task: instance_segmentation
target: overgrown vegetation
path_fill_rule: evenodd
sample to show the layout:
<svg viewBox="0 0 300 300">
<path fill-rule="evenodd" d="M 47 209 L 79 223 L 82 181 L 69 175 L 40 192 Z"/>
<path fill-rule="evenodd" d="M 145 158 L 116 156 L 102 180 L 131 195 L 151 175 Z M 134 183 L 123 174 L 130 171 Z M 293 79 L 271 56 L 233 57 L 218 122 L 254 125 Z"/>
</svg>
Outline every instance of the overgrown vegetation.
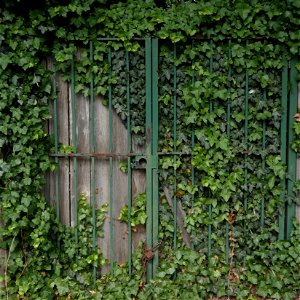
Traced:
<svg viewBox="0 0 300 300">
<path fill-rule="evenodd" d="M 5 225 L 1 230 L 1 247 L 8 250 L 4 288 L 0 290 L 1 297 L 8 299 L 185 299 L 207 299 L 211 297 L 235 297 L 239 299 L 294 299 L 299 291 L 300 243 L 300 228 L 296 225 L 290 241 L 278 241 L 278 218 L 284 203 L 281 183 L 286 177 L 286 168 L 280 157 L 281 83 L 281 70 L 287 60 L 299 54 L 300 38 L 300 1 L 226 1 L 222 0 L 200 1 L 114 1 L 96 0 L 50 1 L 40 2 L 9 1 L 1 7 L 0 38 L 0 145 L 1 149 L 0 170 L 1 215 Z M 160 264 L 156 277 L 148 283 L 144 283 L 143 248 L 134 253 L 131 276 L 128 271 L 128 265 L 116 265 L 112 272 L 101 277 L 99 270 L 105 261 L 92 242 L 93 223 L 91 210 L 84 196 L 80 198 L 78 208 L 79 227 L 77 240 L 74 228 L 67 228 L 58 223 L 53 210 L 45 201 L 42 192 L 45 171 L 56 168 L 47 155 L 53 143 L 43 127 L 49 117 L 48 104 L 51 99 L 51 72 L 46 70 L 44 61 L 47 56 L 54 56 L 57 70 L 69 81 L 71 62 L 79 48 L 81 53 L 76 62 L 76 92 L 88 95 L 91 72 L 94 78 L 95 93 L 106 98 L 109 84 L 113 85 L 113 105 L 122 120 L 126 121 L 126 67 L 123 61 L 128 50 L 130 57 L 131 108 L 132 130 L 139 145 L 144 143 L 144 114 L 141 110 L 145 102 L 145 72 L 143 44 L 132 38 L 148 36 L 161 38 L 159 71 L 160 151 L 180 151 L 188 155 L 161 158 L 159 162 L 161 190 L 160 217 L 160 238 L 164 243 L 160 255 Z M 180 233 L 175 231 L 173 214 L 162 188 L 177 187 L 174 195 L 186 214 L 184 226 L 191 239 L 192 250 L 185 246 Z M 141 194 L 131 213 L 131 224 L 136 225 L 145 223 L 144 198 Z M 102 207 L 98 212 L 97 232 L 101 233 L 101 228 L 106 208 Z M 114 37 L 120 40 L 101 43 L 96 38 Z M 112 69 L 108 62 L 108 49 L 112 49 Z M 176 131 L 172 124 L 176 102 Z M 89 52 L 89 42 L 93 42 L 93 57 Z M 127 212 L 125 207 L 122 215 L 125 222 Z M 297 152 L 299 147 L 295 141 L 293 148 Z M 295 129 L 297 137 L 299 133 L 297 122 Z M 296 201 L 296 197 L 289 197 L 288 201 Z"/>
</svg>

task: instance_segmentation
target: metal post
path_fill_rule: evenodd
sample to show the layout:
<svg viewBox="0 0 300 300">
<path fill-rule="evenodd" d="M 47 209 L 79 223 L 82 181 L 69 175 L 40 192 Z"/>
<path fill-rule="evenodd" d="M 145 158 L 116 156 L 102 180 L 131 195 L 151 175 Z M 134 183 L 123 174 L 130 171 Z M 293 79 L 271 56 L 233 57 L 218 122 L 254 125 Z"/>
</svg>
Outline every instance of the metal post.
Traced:
<svg viewBox="0 0 300 300">
<path fill-rule="evenodd" d="M 248 117 L 249 87 L 249 76 L 247 67 L 246 66 L 245 77 L 245 101 L 244 114 L 245 118 L 244 129 L 244 137 L 245 151 L 249 150 L 248 149 Z M 246 191 L 245 189 L 244 196 L 244 213 L 246 217 L 248 206 L 248 171 L 247 164 L 248 160 L 247 155 L 245 155 L 244 160 L 244 184 Z M 246 227 L 246 219 L 244 222 L 244 227 Z M 248 42 L 247 40 L 246 46 L 248 46 Z"/>
<path fill-rule="evenodd" d="M 191 140 L 192 151 L 194 150 L 195 144 L 195 129 L 193 124 Z M 191 169 L 192 185 L 195 186 L 195 169 L 193 164 L 191 164 Z M 195 71 L 193 67 L 192 76 L 192 84 L 194 88 L 195 82 Z M 195 199 L 195 195 L 193 193 L 192 198 L 192 206 L 194 206 Z M 195 250 L 194 243 L 192 239 L 192 250 Z M 192 50 L 194 47 L 194 40 L 192 40 Z M 195 233 L 193 228 L 192 235 L 193 237 Z M 192 60 L 192 67 L 194 63 L 194 60 Z"/>
<path fill-rule="evenodd" d="M 57 103 L 56 82 L 56 76 L 55 63 L 53 60 L 53 67 L 54 71 L 53 80 L 53 102 L 54 108 L 53 106 L 54 136 L 54 143 L 55 151 L 57 154 L 58 150 L 58 132 L 57 111 Z M 55 174 L 55 190 L 56 210 L 56 215 L 58 221 L 60 218 L 60 205 L 59 184 L 59 169 L 56 169 Z M 56 166 L 59 166 L 59 162 L 58 157 L 55 157 L 55 160 Z"/>
<path fill-rule="evenodd" d="M 211 238 L 212 232 L 212 227 L 211 223 L 212 215 L 212 206 L 213 205 L 209 204 L 209 217 L 208 234 L 208 255 L 211 255 L 212 242 Z M 211 52 L 209 62 L 209 72 L 212 73 L 213 71 L 213 60 L 212 51 Z M 210 98 L 209 105 L 209 113 L 212 113 L 213 109 L 213 103 L 211 99 Z M 211 51 L 213 47 L 213 43 L 212 40 L 210 40 L 210 43 Z M 211 194 L 208 195 L 211 196 Z"/>
<path fill-rule="evenodd" d="M 225 257 L 226 263 L 229 263 L 229 246 L 230 248 L 229 241 L 229 224 L 227 220 L 226 222 L 226 226 L 225 230 L 226 230 L 225 236 L 226 234 L 225 241 Z M 231 99 L 228 99 L 227 104 L 227 112 L 226 116 L 227 124 L 227 136 L 229 140 L 230 138 L 230 126 L 231 106 Z M 232 68 L 230 64 L 228 72 L 228 77 L 229 89 L 228 87 L 229 97 L 231 94 L 231 86 Z M 228 53 L 228 59 L 231 60 L 232 53 L 231 52 L 231 40 L 229 40 L 228 43 L 228 48 L 229 46 Z"/>
<path fill-rule="evenodd" d="M 280 131 L 281 139 L 281 158 L 284 164 L 288 163 L 287 162 L 287 155 L 286 151 L 287 139 L 287 116 L 288 94 L 288 63 L 286 59 L 282 70 L 281 89 L 281 105 L 282 109 L 281 116 L 281 133 Z M 279 237 L 278 235 L 279 240 L 283 240 L 285 236 L 285 209 L 286 183 L 286 179 L 281 179 L 281 189 L 282 189 L 280 197 L 283 204 L 279 212 Z"/>
<path fill-rule="evenodd" d="M 131 275 L 132 271 L 132 237 L 131 220 L 132 198 L 132 181 L 131 162 L 131 158 L 129 155 L 127 159 L 128 171 L 128 187 L 127 191 L 128 197 L 128 261 L 129 275 Z M 130 73 L 129 62 L 129 54 L 127 50 L 126 52 L 126 89 L 127 111 L 127 149 L 128 153 L 130 153 L 132 149 L 131 142 L 132 137 L 131 136 L 131 118 L 130 111 L 131 107 L 130 102 L 130 76 L 129 71 Z"/>
<path fill-rule="evenodd" d="M 295 133 L 293 127 L 294 121 L 295 123 L 294 116 L 297 111 L 298 98 L 297 75 L 297 71 L 296 66 L 297 60 L 295 58 L 291 60 L 290 73 L 290 88 L 289 105 L 288 128 L 288 175 L 287 188 L 288 196 L 292 198 L 295 196 L 293 190 L 294 183 L 296 180 L 296 152 L 291 149 L 291 144 L 295 138 Z M 293 227 L 292 224 L 292 220 L 295 216 L 295 203 L 291 202 L 292 203 L 288 203 L 287 210 L 287 218 L 286 222 L 287 226 L 287 238 L 289 238 Z"/>
<path fill-rule="evenodd" d="M 177 97 L 176 93 L 177 85 L 177 71 L 175 63 L 176 57 L 176 44 L 174 44 L 173 53 L 173 60 L 174 58 L 173 67 L 173 151 L 176 152 L 177 150 L 176 144 L 177 138 L 177 107 Z M 177 190 L 176 184 L 177 186 L 176 179 L 177 175 L 176 168 L 174 168 L 174 173 L 173 171 L 174 179 L 173 191 L 174 193 L 173 199 L 174 217 L 174 223 L 173 244 L 173 248 L 176 249 L 177 247 L 177 205 L 176 188 Z M 175 154 L 173 157 L 174 166 L 176 163 L 177 156 Z"/>
<path fill-rule="evenodd" d="M 109 182 L 110 180 L 109 187 L 110 192 L 109 195 L 110 195 L 109 200 L 109 212 L 110 238 L 110 269 L 112 270 L 115 258 L 114 253 L 114 226 L 113 221 L 114 223 L 113 216 L 113 160 L 112 156 L 110 157 L 109 158 Z M 112 100 L 112 86 L 111 82 L 112 74 L 112 60 L 111 47 L 110 49 L 109 47 L 108 52 L 109 74 L 109 152 L 112 153 L 113 151 L 113 121 Z"/>
<path fill-rule="evenodd" d="M 158 245 L 159 221 L 159 192 L 158 169 L 158 131 L 159 123 L 158 100 L 158 39 L 152 39 L 152 125 L 152 161 L 153 191 L 152 189 L 153 197 L 153 231 L 152 233 L 153 245 Z M 153 275 L 154 277 L 158 264 L 158 250 L 156 250 L 155 255 L 153 261 Z"/>
<path fill-rule="evenodd" d="M 147 215 L 146 228 L 146 247 L 151 250 L 153 243 L 152 236 L 153 224 L 152 220 L 153 214 L 152 207 L 153 209 L 152 187 L 153 189 L 152 166 L 152 110 L 152 70 L 151 47 L 151 39 L 146 37 L 145 41 L 146 61 L 145 60 L 146 66 L 146 155 L 147 159 L 146 174 L 146 211 Z M 153 276 L 152 262 L 150 260 L 147 264 L 147 280 L 151 279 Z"/>
<path fill-rule="evenodd" d="M 75 84 L 75 74 L 74 57 L 72 58 L 71 67 L 71 95 L 72 105 L 71 103 L 72 109 L 72 135 L 74 152 L 77 153 L 77 140 L 76 119 L 76 105 Z M 74 202 L 75 224 L 75 241 L 78 242 L 78 211 L 77 190 L 77 157 L 73 157 L 73 165 L 74 169 L 73 180 Z"/>
<path fill-rule="evenodd" d="M 261 200 L 261 204 L 260 219 L 260 223 L 263 228 L 265 220 L 265 197 L 263 196 Z M 263 120 L 263 130 L 262 147 L 264 151 L 266 147 L 266 122 L 267 121 Z M 267 100 L 267 91 L 265 87 L 263 90 L 263 99 L 265 103 Z M 265 168 L 266 162 L 265 164 L 265 159 L 263 156 L 262 163 L 262 168 L 265 174 Z"/>
<path fill-rule="evenodd" d="M 92 234 L 93 246 L 93 250 L 95 251 L 97 246 L 96 243 L 97 243 L 96 220 L 95 194 L 95 157 L 91 157 L 91 194 L 92 214 L 92 218 L 93 230 Z M 94 72 L 90 71 L 90 152 L 95 152 L 95 137 L 94 122 L 95 118 L 94 107 L 94 82 L 93 73 Z M 90 42 L 90 62 L 93 63 L 93 42 Z M 94 285 L 96 281 L 96 268 L 94 265 L 93 270 L 93 275 Z"/>
</svg>

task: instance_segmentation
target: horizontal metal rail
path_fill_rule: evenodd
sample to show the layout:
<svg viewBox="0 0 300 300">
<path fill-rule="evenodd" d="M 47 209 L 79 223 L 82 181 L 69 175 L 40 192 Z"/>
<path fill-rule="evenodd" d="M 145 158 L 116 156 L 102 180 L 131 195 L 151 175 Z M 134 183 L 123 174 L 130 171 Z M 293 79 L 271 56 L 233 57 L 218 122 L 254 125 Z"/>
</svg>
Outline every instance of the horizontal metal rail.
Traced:
<svg viewBox="0 0 300 300">
<path fill-rule="evenodd" d="M 144 155 L 143 153 L 100 153 L 94 152 L 96 153 L 57 153 L 51 154 L 48 156 L 53 157 L 94 157 L 101 158 L 120 157 L 132 157 Z"/>
<path fill-rule="evenodd" d="M 204 41 L 209 40 L 207 41 L 214 40 L 213 38 L 200 35 L 195 35 L 197 36 L 189 37 L 188 36 L 187 40 L 200 40 Z M 271 38 L 264 36 L 255 36 L 251 37 L 248 37 L 247 40 L 270 40 Z M 119 38 L 115 38 L 111 37 L 112 38 L 97 38 L 97 41 L 120 41 L 122 42 L 123 40 Z M 239 38 L 229 37 L 228 35 L 228 37 L 224 37 L 221 39 L 226 40 L 242 40 Z M 139 38 L 135 37 L 137 38 L 132 38 L 129 40 L 134 41 L 144 41 L 148 38 Z"/>
<path fill-rule="evenodd" d="M 51 157 L 96 157 L 100 158 L 119 157 L 127 157 L 144 156 L 147 154 L 143 153 L 101 153 L 96 152 L 92 153 L 53 153 L 48 155 Z M 187 155 L 185 156 L 191 155 L 191 153 L 183 152 L 158 152 L 157 154 L 161 156 L 174 155 Z"/>
</svg>

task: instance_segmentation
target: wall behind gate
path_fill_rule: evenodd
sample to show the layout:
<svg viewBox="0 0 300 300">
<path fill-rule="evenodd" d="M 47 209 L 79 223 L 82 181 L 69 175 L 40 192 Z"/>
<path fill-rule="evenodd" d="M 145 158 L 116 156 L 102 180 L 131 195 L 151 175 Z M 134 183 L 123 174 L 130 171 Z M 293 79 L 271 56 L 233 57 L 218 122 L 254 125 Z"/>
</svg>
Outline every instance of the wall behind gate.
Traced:
<svg viewBox="0 0 300 300">
<path fill-rule="evenodd" d="M 81 194 L 84 194 L 91 206 L 92 188 L 92 181 L 94 176 L 95 188 L 94 192 L 96 209 L 101 207 L 105 203 L 109 204 L 111 195 L 110 182 L 112 186 L 112 205 L 108 209 L 103 229 L 104 237 L 98 239 L 97 243 L 105 257 L 113 261 L 122 262 L 126 261 L 128 257 L 128 228 L 126 224 L 119 221 L 120 210 L 128 203 L 128 175 L 120 170 L 119 166 L 121 161 L 127 161 L 127 157 L 112 157 L 112 167 L 110 171 L 109 146 L 110 133 L 109 128 L 110 117 L 109 108 L 102 104 L 100 97 L 95 97 L 93 106 L 91 109 L 91 98 L 76 94 L 75 101 L 76 120 L 73 120 L 72 109 L 72 88 L 71 83 L 65 82 L 60 75 L 56 75 L 56 89 L 57 93 L 56 110 L 53 100 L 49 104 L 52 117 L 48 124 L 48 132 L 55 137 L 56 133 L 60 147 L 74 146 L 73 123 L 76 125 L 77 152 L 83 155 L 77 158 L 77 171 L 74 167 L 74 158 L 68 157 L 59 157 L 57 169 L 47 175 L 47 183 L 45 189 L 45 194 L 48 202 L 56 208 L 58 202 L 59 218 L 64 225 L 75 226 L 75 201 L 79 199 Z M 112 128 L 113 154 L 127 154 L 127 130 L 118 115 L 112 111 Z M 141 170 L 132 170 L 131 184 L 132 188 L 132 199 L 145 190 L 145 172 Z M 95 174 L 92 173 L 91 157 L 86 154 L 90 154 L 92 108 L 94 112 L 94 144 L 96 153 L 105 153 L 108 157 L 95 157 Z M 132 234 L 132 248 L 136 248 L 140 240 L 144 239 L 145 231 L 142 227 Z M 143 152 L 139 148 L 132 143 L 133 152 Z M 53 61 L 48 59 L 48 68 L 53 69 Z M 57 118 L 57 129 L 55 134 L 55 114 Z M 113 230 L 113 240 L 111 240 L 111 230 Z M 78 187 L 75 189 L 75 179 Z M 103 270 L 107 270 L 107 265 Z M 113 216 L 111 220 L 109 215 Z"/>
</svg>

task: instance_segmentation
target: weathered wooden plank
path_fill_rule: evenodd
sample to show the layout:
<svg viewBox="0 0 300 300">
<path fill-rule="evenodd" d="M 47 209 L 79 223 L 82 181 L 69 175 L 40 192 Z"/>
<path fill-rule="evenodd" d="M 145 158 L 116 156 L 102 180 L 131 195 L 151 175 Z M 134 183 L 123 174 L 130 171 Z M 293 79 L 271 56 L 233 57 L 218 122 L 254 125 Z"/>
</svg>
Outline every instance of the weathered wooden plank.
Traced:
<svg viewBox="0 0 300 300">
<path fill-rule="evenodd" d="M 108 108 L 101 103 L 101 99 L 98 97 L 95 98 L 94 106 L 95 118 L 94 122 L 95 136 L 95 152 L 109 152 L 109 137 L 108 133 L 109 125 L 109 115 Z M 97 209 L 106 203 L 109 203 L 109 196 L 110 192 L 109 181 L 110 176 L 109 163 L 109 159 L 95 159 L 95 201 Z M 109 231 L 110 227 L 109 213 L 107 213 L 105 221 L 103 227 L 104 234 L 102 238 L 98 239 L 98 245 L 101 249 L 103 254 L 106 259 L 109 259 L 110 239 Z M 102 272 L 105 273 L 108 271 L 108 265 L 103 267 Z"/>
<path fill-rule="evenodd" d="M 111 245 L 113 249 L 113 259 L 118 262 L 123 262 L 127 260 L 128 256 L 128 231 L 127 224 L 121 223 L 118 219 L 120 214 L 120 210 L 128 203 L 128 174 L 121 172 L 119 165 L 121 160 L 117 158 L 113 160 L 113 167 L 112 171 L 113 177 L 113 217 L 111 221 L 109 218 L 109 211 L 104 225 L 104 237 L 99 239 L 98 243 L 102 250 L 104 257 L 109 258 L 110 254 Z M 100 152 L 109 152 L 109 109 L 101 103 L 100 99 L 97 98 L 95 102 L 95 151 Z M 110 193 L 110 172 L 109 159 L 97 159 L 95 165 L 95 175 L 96 203 L 98 207 L 105 203 L 109 203 Z M 127 130 L 115 112 L 113 112 L 113 153 L 127 153 Z M 145 192 L 145 170 L 132 170 L 132 194 L 134 199 L 140 192 Z M 139 241 L 144 240 L 145 236 L 145 230 L 143 226 L 139 226 L 133 234 L 133 239 L 132 241 L 134 250 L 138 245 Z M 110 222 L 113 222 L 113 240 L 110 240 Z M 140 152 L 142 149 L 136 147 L 132 150 Z M 104 266 L 103 272 L 108 271 L 108 266 Z"/>
<path fill-rule="evenodd" d="M 192 243 L 191 242 L 191 238 L 184 226 L 184 222 L 186 215 L 182 207 L 181 201 L 179 199 L 177 202 L 177 211 L 176 215 L 177 221 L 177 225 L 181 232 L 183 241 L 187 248 L 191 248 Z M 164 193 L 169 205 L 171 208 L 174 217 L 175 219 L 175 215 L 174 211 L 175 211 L 172 197 L 170 191 L 170 187 L 164 187 Z"/>
<path fill-rule="evenodd" d="M 76 95 L 76 111 L 77 145 L 77 152 L 82 153 L 89 153 L 90 149 L 90 113 L 89 109 L 90 103 L 89 99 L 85 97 L 81 94 Z M 84 194 L 90 203 L 91 196 L 90 198 L 91 181 L 90 179 L 91 168 L 90 170 L 91 164 L 90 159 L 86 158 L 79 158 L 77 166 L 77 197 L 79 198 L 81 194 Z"/>
<path fill-rule="evenodd" d="M 113 210 L 114 243 L 115 255 L 115 260 L 119 262 L 123 262 L 127 260 L 128 256 L 128 231 L 127 224 L 123 223 L 118 220 L 120 214 L 120 210 L 128 203 L 128 174 L 121 171 L 119 167 L 121 159 L 115 159 L 113 163 L 113 199 L 114 203 Z M 113 151 L 116 153 L 127 153 L 127 131 L 124 125 L 118 115 L 114 111 L 113 116 Z"/>
<path fill-rule="evenodd" d="M 133 169 L 132 172 L 132 197 L 133 201 L 139 194 L 145 192 L 146 190 L 146 174 L 145 170 L 139 169 Z M 146 236 L 146 230 L 144 225 L 139 225 L 141 226 L 137 226 L 136 230 L 133 232 L 132 237 L 132 246 L 133 252 L 139 246 L 140 242 L 145 240 Z M 133 152 L 138 153 L 142 153 L 146 150 L 142 147 L 138 146 L 134 143 L 134 139 L 132 139 L 132 146 Z"/>
<path fill-rule="evenodd" d="M 57 113 L 58 135 L 58 140 L 60 144 L 67 146 L 69 145 L 69 90 L 68 83 L 63 80 L 62 76 L 59 73 L 57 76 Z M 70 163 L 68 158 L 59 158 L 59 165 L 57 169 L 59 176 L 59 200 L 60 220 L 63 224 L 70 225 L 70 203 L 69 198 L 70 180 L 69 176 L 70 168 Z"/>
<path fill-rule="evenodd" d="M 76 216 L 75 211 L 75 193 L 75 186 L 74 182 L 75 176 L 75 167 L 74 169 L 75 163 L 75 159 L 71 158 L 70 157 L 69 166 L 69 201 L 70 209 L 69 213 L 70 219 L 70 226 L 75 226 L 75 220 Z M 69 145 L 75 147 L 73 135 L 73 130 L 72 125 L 73 125 L 72 104 L 72 86 L 70 82 L 68 85 L 68 91 L 69 89 L 68 96 L 69 116 Z M 75 103 L 76 101 L 76 96 L 75 98 Z"/>
<path fill-rule="evenodd" d="M 106 258 L 110 258 L 111 253 L 113 261 L 124 262 L 128 257 L 128 231 L 127 224 L 122 223 L 118 220 L 120 211 L 128 202 L 128 175 L 119 170 L 120 159 L 114 157 L 111 171 L 109 158 L 95 158 L 95 174 L 91 173 L 91 158 L 77 158 L 77 166 L 75 175 L 75 158 L 59 158 L 57 171 L 59 187 L 59 212 L 62 223 L 74 226 L 76 218 L 75 203 L 82 192 L 91 202 L 91 194 L 95 192 L 95 204 L 97 209 L 105 203 L 109 203 L 110 196 L 110 178 L 112 173 L 112 209 L 112 219 L 110 220 L 108 211 L 104 225 L 104 237 L 97 242 Z M 66 146 L 76 146 L 77 152 L 90 153 L 91 122 L 90 99 L 79 94 L 75 94 L 75 100 L 72 104 L 73 84 L 64 82 L 61 75 L 56 74 L 58 142 Z M 96 97 L 94 104 L 95 152 L 109 152 L 109 112 L 108 107 L 102 104 L 100 98 Z M 113 153 L 127 153 L 127 130 L 117 114 L 113 111 Z M 140 193 L 145 191 L 145 172 L 141 170 L 132 170 L 132 193 L 133 199 Z M 57 202 L 55 187 L 56 182 L 55 173 L 48 175 L 48 181 L 45 192 L 50 203 L 55 207 Z M 133 235 L 132 243 L 134 250 L 138 245 L 139 241 L 145 239 L 145 228 L 141 225 Z M 48 129 L 50 134 L 54 133 L 53 117 L 49 122 Z M 95 184 L 95 191 L 91 191 L 91 183 L 94 174 Z M 133 145 L 133 151 L 142 152 L 143 149 L 138 148 Z M 50 107 L 53 116 L 53 101 Z M 76 126 L 76 135 L 74 131 L 73 121 Z M 104 273 L 109 267 L 103 267 Z M 111 240 L 111 223 L 113 230 Z M 75 143 L 74 133 L 76 137 Z"/>
<path fill-rule="evenodd" d="M 54 172 L 47 172 L 46 177 L 46 183 L 44 191 L 47 201 L 56 209 L 57 202 L 59 202 L 59 214 L 61 222 L 65 224 L 69 224 L 69 182 L 69 159 L 58 159 L 58 166 Z M 49 103 L 49 107 L 51 118 L 47 124 L 47 132 L 51 135 L 55 136 L 57 133 L 58 144 L 62 143 L 64 145 L 69 145 L 69 123 L 68 110 L 69 112 L 68 103 L 68 86 L 66 82 L 64 82 L 61 75 L 56 73 L 52 79 L 55 84 L 57 100 L 56 101 L 56 110 L 55 112 L 54 99 L 50 99 Z M 52 58 L 47 58 L 47 68 L 50 70 L 54 70 L 54 62 Z M 56 113 L 57 128 L 57 132 L 54 123 L 55 123 L 55 115 Z M 56 184 L 58 184 L 58 195 L 56 189 Z"/>
</svg>

